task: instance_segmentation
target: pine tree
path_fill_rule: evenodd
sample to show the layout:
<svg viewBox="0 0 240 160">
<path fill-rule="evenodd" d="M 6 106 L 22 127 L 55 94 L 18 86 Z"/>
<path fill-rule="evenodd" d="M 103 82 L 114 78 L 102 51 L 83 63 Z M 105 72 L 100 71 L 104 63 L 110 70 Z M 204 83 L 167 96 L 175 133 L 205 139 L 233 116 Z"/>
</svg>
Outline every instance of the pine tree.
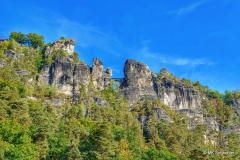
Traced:
<svg viewBox="0 0 240 160">
<path fill-rule="evenodd" d="M 80 152 L 76 145 L 73 144 L 70 148 L 70 151 L 68 153 L 68 158 L 66 159 L 71 160 L 82 160 Z"/>
<path fill-rule="evenodd" d="M 114 148 L 113 138 L 111 132 L 110 134 L 109 122 L 103 121 L 105 122 L 97 122 L 95 126 L 96 127 L 96 131 L 95 129 L 94 132 L 91 138 L 91 142 L 93 145 L 93 150 L 95 150 L 91 152 L 95 158 L 96 159 L 111 159 L 111 158 L 114 154 L 113 148 Z"/>
</svg>

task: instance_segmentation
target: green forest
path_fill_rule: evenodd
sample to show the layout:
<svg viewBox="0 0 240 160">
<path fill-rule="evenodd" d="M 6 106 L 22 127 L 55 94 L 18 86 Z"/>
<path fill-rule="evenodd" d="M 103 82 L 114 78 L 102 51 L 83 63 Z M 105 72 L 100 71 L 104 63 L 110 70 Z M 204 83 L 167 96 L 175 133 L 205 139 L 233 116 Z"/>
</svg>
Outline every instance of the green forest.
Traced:
<svg viewBox="0 0 240 160">
<path fill-rule="evenodd" d="M 52 42 L 46 43 L 43 36 L 35 33 L 10 32 L 9 40 L 0 43 L 0 59 L 6 61 L 6 65 L 0 69 L 0 159 L 5 160 L 99 160 L 169 160 L 206 159 L 213 160 L 226 159 L 231 160 L 235 159 L 240 160 L 240 135 L 234 132 L 224 137 L 221 131 L 212 131 L 203 125 L 199 125 L 192 131 L 188 129 L 188 123 L 189 119 L 186 115 L 177 113 L 172 109 L 161 102 L 157 99 L 150 101 L 146 99 L 141 100 L 134 106 L 132 111 L 129 111 L 126 97 L 117 97 L 117 92 L 120 88 L 112 80 L 110 85 L 103 90 L 99 91 L 93 87 L 91 83 L 87 86 L 81 85 L 79 97 L 79 101 L 74 102 L 71 97 L 58 92 L 57 86 L 51 85 L 46 85 L 42 82 L 38 83 L 37 78 L 41 72 L 44 64 L 51 64 L 60 56 L 67 56 L 63 50 L 56 51 L 52 57 L 44 57 L 44 52 L 47 46 L 52 46 Z M 193 85 L 200 94 L 206 97 L 203 101 L 203 112 L 216 115 L 219 123 L 223 126 L 228 126 L 234 124 L 239 124 L 239 117 L 234 114 L 233 106 L 229 102 L 234 99 L 240 99 L 240 90 L 232 91 L 226 90 L 224 94 L 211 90 L 208 86 L 204 86 L 199 82 L 192 82 L 188 79 L 180 79 L 185 83 Z M 157 107 L 163 108 L 174 122 L 171 123 L 164 119 L 159 122 L 153 112 L 152 109 Z M 52 99 L 55 98 L 63 98 L 63 104 L 59 109 L 62 114 L 56 114 L 55 108 L 50 104 L 44 105 L 44 98 Z M 107 101 L 111 107 L 101 107 L 94 102 L 92 96 L 98 96 Z M 143 124 L 137 120 L 139 117 L 149 115 L 148 128 L 148 132 L 143 132 Z M 12 50 L 19 54 L 22 53 L 25 55 L 16 60 L 3 54 L 8 50 Z M 234 152 L 234 154 L 203 154 L 203 151 Z M 32 74 L 25 76 L 18 75 L 16 69 L 24 69 Z M 78 53 L 74 51 L 73 58 L 75 63 L 85 63 L 78 59 Z M 162 74 L 156 73 L 158 80 L 162 79 Z M 87 92 L 86 87 L 95 91 L 92 93 Z M 175 80 L 169 74 L 166 78 Z M 36 100 L 28 99 L 29 96 L 38 99 Z M 86 107 L 84 101 L 88 99 L 88 104 Z M 87 107 L 89 114 L 84 114 Z M 213 145 L 211 140 L 215 141 L 217 145 Z M 62 41 L 66 38 L 61 37 Z M 204 141 L 207 137 L 208 141 Z"/>
</svg>

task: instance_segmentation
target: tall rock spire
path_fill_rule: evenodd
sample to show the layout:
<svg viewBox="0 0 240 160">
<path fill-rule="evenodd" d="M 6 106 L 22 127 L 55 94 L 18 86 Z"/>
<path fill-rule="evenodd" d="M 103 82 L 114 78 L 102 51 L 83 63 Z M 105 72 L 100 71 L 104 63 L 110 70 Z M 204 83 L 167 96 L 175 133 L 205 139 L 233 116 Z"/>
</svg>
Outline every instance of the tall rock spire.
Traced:
<svg viewBox="0 0 240 160">
<path fill-rule="evenodd" d="M 93 59 L 92 74 L 92 79 L 94 87 L 100 90 L 103 90 L 104 88 L 104 81 L 103 66 L 103 62 L 99 59 L 95 58 Z"/>
</svg>

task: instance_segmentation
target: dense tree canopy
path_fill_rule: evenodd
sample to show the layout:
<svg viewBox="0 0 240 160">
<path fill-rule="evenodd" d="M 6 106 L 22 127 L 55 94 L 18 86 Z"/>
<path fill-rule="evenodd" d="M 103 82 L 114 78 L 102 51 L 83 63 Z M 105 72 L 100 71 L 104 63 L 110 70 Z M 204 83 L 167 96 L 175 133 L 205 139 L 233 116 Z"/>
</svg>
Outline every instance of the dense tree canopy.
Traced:
<svg viewBox="0 0 240 160">
<path fill-rule="evenodd" d="M 233 132 L 225 137 L 218 131 L 212 131 L 204 125 L 197 125 L 193 131 L 188 129 L 189 118 L 184 114 L 177 113 L 172 109 L 164 104 L 158 99 L 151 101 L 147 100 L 146 96 L 135 105 L 131 111 L 128 106 L 126 97 L 118 97 L 118 96 L 113 81 L 104 90 L 100 91 L 93 87 L 92 82 L 87 86 L 81 85 L 79 92 L 79 100 L 73 101 L 72 97 L 68 97 L 62 94 L 58 93 L 58 87 L 53 85 L 47 85 L 42 81 L 36 81 L 44 64 L 52 64 L 57 57 L 62 56 L 68 56 L 64 50 L 55 50 L 51 56 L 44 56 L 44 52 L 47 46 L 44 42 L 44 37 L 35 33 L 30 33 L 26 35 L 21 32 L 11 32 L 10 39 L 0 44 L 0 56 L 8 63 L 2 68 L 0 68 L 0 159 L 33 159 L 62 160 L 67 159 L 78 160 L 113 159 L 136 160 L 143 159 L 147 160 L 160 159 L 172 160 L 183 159 L 240 159 L 240 135 Z M 230 103 L 234 99 L 240 99 L 240 91 L 226 91 L 225 94 L 221 94 L 217 91 L 212 91 L 206 86 L 202 86 L 200 82 L 192 82 L 184 77 L 181 81 L 195 87 L 204 99 L 202 102 L 203 106 L 203 112 L 216 115 L 218 120 L 222 126 L 226 126 L 230 124 L 238 124 L 239 120 L 234 115 L 234 110 Z M 153 111 L 157 107 L 163 108 L 173 121 L 171 123 L 164 119 L 158 120 Z M 3 55 L 6 50 L 13 50 L 19 53 L 19 48 L 24 55 L 18 61 Z M 236 153 L 233 155 L 213 155 L 203 154 L 204 151 L 231 151 Z M 51 100 L 55 98 L 62 98 L 63 102 L 61 106 L 56 107 L 49 103 L 45 103 L 46 98 Z M 107 101 L 110 106 L 102 107 L 95 103 L 93 96 L 101 98 Z M 23 69 L 32 73 L 27 76 L 21 76 L 16 73 L 16 69 Z M 168 73 L 165 77 L 179 83 L 179 79 Z M 74 63 L 81 63 L 78 58 L 76 51 L 72 56 Z M 160 82 L 164 75 L 158 72 L 157 81 Z M 143 121 L 144 117 L 148 117 L 148 122 Z M 37 100 L 27 99 L 33 96 Z M 25 47 L 26 40 L 30 45 Z M 39 45 L 40 49 L 36 49 Z"/>
</svg>

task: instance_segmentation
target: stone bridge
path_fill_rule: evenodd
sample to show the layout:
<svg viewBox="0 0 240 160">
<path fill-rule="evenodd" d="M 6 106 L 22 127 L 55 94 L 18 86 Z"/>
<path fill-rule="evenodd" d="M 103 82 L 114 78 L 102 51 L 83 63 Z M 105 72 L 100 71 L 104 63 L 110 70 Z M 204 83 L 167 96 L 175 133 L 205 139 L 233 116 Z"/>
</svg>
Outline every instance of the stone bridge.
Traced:
<svg viewBox="0 0 240 160">
<path fill-rule="evenodd" d="M 110 78 L 113 80 L 120 83 L 121 85 L 123 83 L 124 79 L 125 78 Z"/>
</svg>

